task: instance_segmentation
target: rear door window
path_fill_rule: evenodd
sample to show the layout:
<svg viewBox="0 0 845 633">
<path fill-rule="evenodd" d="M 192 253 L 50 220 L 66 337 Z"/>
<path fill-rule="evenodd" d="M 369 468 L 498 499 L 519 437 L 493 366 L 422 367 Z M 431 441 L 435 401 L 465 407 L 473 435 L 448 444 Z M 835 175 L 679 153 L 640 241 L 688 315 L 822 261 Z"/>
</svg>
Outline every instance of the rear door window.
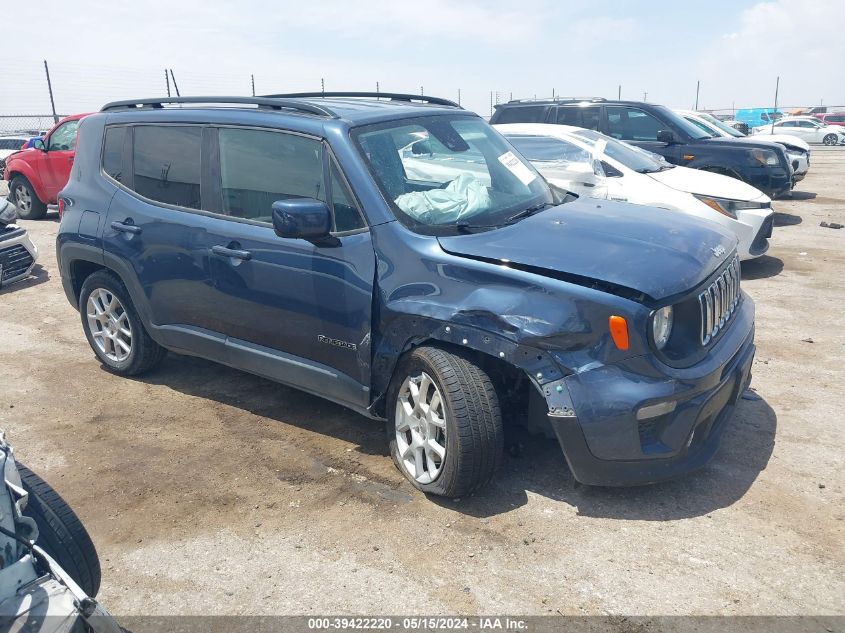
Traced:
<svg viewBox="0 0 845 633">
<path fill-rule="evenodd" d="M 200 189 L 202 128 L 198 126 L 145 126 L 135 126 L 134 133 L 133 160 L 134 170 L 134 190 L 142 196 L 151 200 L 177 206 L 193 209 L 201 209 Z"/>
<path fill-rule="evenodd" d="M 586 107 L 575 105 L 569 106 L 558 106 L 555 110 L 555 123 L 579 127 L 587 129 L 598 130 L 599 126 L 600 106 L 594 106 Z"/>
</svg>

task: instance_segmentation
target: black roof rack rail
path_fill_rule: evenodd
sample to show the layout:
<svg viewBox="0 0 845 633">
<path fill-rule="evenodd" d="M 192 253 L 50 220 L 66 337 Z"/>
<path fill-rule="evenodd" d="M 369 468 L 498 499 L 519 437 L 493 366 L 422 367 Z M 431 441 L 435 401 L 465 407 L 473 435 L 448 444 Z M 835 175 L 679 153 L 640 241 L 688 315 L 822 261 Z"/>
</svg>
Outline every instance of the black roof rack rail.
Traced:
<svg viewBox="0 0 845 633">
<path fill-rule="evenodd" d="M 331 91 L 333 92 L 306 92 L 264 95 L 269 98 L 316 98 L 351 97 L 385 99 L 397 101 L 413 102 L 414 101 L 436 105 L 441 105 L 464 109 L 459 104 L 444 98 L 413 94 L 381 92 Z"/>
<path fill-rule="evenodd" d="M 506 102 L 510 104 L 525 103 L 553 103 L 561 101 L 577 101 L 600 102 L 608 101 L 607 99 L 602 97 L 580 97 L 558 96 L 548 98 L 534 98 L 514 99 Z"/>
<path fill-rule="evenodd" d="M 148 98 L 116 101 L 105 104 L 99 111 L 103 112 L 124 109 L 148 108 L 155 109 L 163 109 L 166 104 L 233 104 L 254 105 L 265 108 L 303 113 L 322 117 L 339 118 L 337 114 L 329 108 L 324 106 L 292 99 L 261 97 L 217 96 L 189 96 L 185 97 Z"/>
</svg>

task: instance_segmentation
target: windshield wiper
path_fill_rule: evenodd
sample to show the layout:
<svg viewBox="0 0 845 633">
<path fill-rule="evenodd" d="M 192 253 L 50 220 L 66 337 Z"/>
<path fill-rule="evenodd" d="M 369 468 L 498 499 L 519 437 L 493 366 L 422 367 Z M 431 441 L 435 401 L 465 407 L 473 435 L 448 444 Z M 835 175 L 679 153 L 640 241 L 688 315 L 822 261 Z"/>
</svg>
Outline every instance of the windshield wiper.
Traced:
<svg viewBox="0 0 845 633">
<path fill-rule="evenodd" d="M 554 203 L 548 202 L 545 202 L 529 207 L 509 217 L 507 221 L 508 223 L 512 223 L 530 216 L 546 208 L 556 206 L 558 206 Z"/>
</svg>

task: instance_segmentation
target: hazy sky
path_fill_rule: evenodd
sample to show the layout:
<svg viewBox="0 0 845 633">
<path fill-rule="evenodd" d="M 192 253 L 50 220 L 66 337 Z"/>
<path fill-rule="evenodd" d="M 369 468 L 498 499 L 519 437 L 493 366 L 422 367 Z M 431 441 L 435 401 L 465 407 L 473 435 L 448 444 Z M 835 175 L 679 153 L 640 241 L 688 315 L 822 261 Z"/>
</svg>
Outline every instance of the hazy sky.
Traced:
<svg viewBox="0 0 845 633">
<path fill-rule="evenodd" d="M 173 68 L 182 94 L 250 94 L 250 73 L 255 75 L 256 93 L 319 90 L 322 77 L 328 90 L 375 90 L 377 80 L 382 91 L 420 92 L 457 99 L 459 87 L 464 106 L 489 115 L 491 90 L 500 98 L 561 95 L 615 97 L 620 83 L 623 98 L 640 99 L 681 107 L 694 105 L 696 80 L 701 80 L 700 108 L 724 108 L 772 104 L 776 76 L 781 75 L 780 104 L 845 104 L 842 63 L 845 58 L 845 0 L 709 0 L 705 2 L 508 0 L 427 1 L 335 0 L 290 1 L 138 0 L 133 2 L 82 0 L 38 0 L 16 4 L 5 20 L 21 28 L 5 30 L 0 115 L 50 111 L 41 59 L 49 62 L 59 113 L 70 113 L 94 109 L 111 99 L 162 95 L 166 90 L 163 68 Z"/>
</svg>

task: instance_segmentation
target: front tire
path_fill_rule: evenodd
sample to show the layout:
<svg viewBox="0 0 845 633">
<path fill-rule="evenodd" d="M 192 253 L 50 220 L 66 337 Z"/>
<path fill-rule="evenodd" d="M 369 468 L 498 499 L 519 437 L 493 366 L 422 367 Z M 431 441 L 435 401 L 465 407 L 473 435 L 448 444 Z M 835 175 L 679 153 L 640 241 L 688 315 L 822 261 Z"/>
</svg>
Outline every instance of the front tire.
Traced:
<svg viewBox="0 0 845 633">
<path fill-rule="evenodd" d="M 109 371 L 119 375 L 137 375 L 148 371 L 159 365 L 167 351 L 157 344 L 146 331 L 123 283 L 112 272 L 101 270 L 90 275 L 83 284 L 79 302 L 82 325 L 89 343 L 98 358 Z"/>
<path fill-rule="evenodd" d="M 826 135 L 823 139 L 823 143 L 826 145 L 836 145 L 838 142 L 838 138 L 836 134 L 831 133 Z"/>
<path fill-rule="evenodd" d="M 99 589 L 101 581 L 101 568 L 95 547 L 88 533 L 75 513 L 59 494 L 48 484 L 37 475 L 21 464 L 17 464 L 23 487 L 29 494 L 24 514 L 34 520 L 38 528 L 39 534 L 36 544 L 46 551 L 73 580 L 91 597 L 95 597 Z"/>
<path fill-rule="evenodd" d="M 10 183 L 10 196 L 12 200 L 17 208 L 17 214 L 18 218 L 26 220 L 34 220 L 39 219 L 45 216 L 47 211 L 47 206 L 37 196 L 32 186 L 26 178 L 22 176 L 15 176 Z"/>
<path fill-rule="evenodd" d="M 426 493 L 454 498 L 469 494 L 487 484 L 501 464 L 503 457 L 504 436 L 500 408 L 495 388 L 486 373 L 470 360 L 434 347 L 419 347 L 401 362 L 389 391 L 387 429 L 392 457 L 398 468 L 415 487 Z"/>
</svg>

